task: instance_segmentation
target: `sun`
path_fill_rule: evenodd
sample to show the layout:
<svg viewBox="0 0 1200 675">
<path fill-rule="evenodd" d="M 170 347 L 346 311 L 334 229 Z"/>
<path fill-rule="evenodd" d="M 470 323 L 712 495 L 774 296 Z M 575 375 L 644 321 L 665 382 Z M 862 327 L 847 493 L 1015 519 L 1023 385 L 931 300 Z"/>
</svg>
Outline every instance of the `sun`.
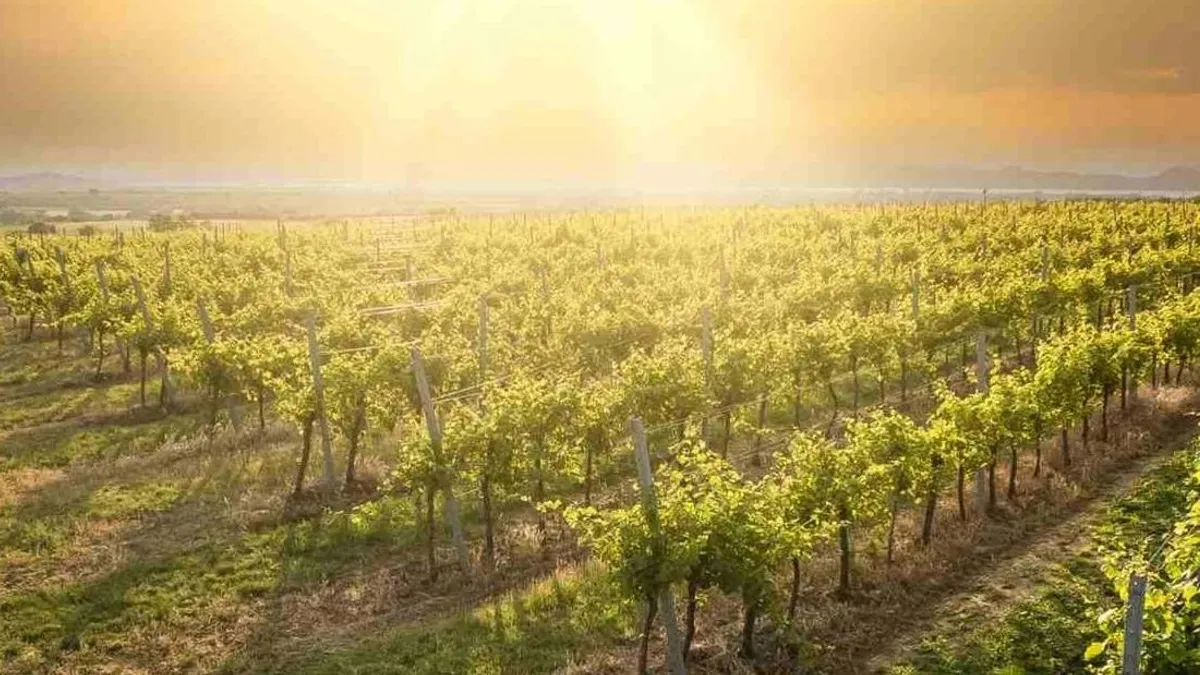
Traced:
<svg viewBox="0 0 1200 675">
<path fill-rule="evenodd" d="M 769 124 L 770 108 L 754 68 L 738 55 L 722 27 L 697 4 L 683 0 L 454 0 L 431 4 L 427 20 L 428 31 L 409 47 L 398 82 L 396 107 L 424 117 L 427 126 L 452 118 L 484 131 L 515 115 L 535 122 L 550 111 L 575 110 L 586 126 L 602 128 L 610 152 L 618 151 L 636 164 L 657 166 L 687 159 L 705 150 L 710 140 L 728 137 L 730 131 L 752 127 L 756 133 Z"/>
<path fill-rule="evenodd" d="M 749 146 L 748 139 L 769 139 L 778 106 L 769 94 L 771 89 L 712 8 L 699 0 L 442 0 L 438 1 L 350 0 L 337 4 L 322 0 L 263 0 L 278 3 L 278 16 L 321 38 L 328 59 L 351 59 L 363 82 L 353 89 L 378 98 L 373 128 L 364 130 L 363 152 L 378 161 L 402 161 L 424 165 L 470 162 L 497 170 L 514 170 L 523 164 L 555 166 L 610 166 L 636 181 L 638 172 L 660 175 L 674 167 L 711 160 L 714 165 Z"/>
</svg>

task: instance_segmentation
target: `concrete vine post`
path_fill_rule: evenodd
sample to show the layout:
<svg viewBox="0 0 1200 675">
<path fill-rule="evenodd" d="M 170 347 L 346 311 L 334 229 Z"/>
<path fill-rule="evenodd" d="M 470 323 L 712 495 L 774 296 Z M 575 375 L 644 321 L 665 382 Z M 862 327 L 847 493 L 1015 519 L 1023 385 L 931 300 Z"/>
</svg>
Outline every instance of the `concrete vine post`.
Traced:
<svg viewBox="0 0 1200 675">
<path fill-rule="evenodd" d="M 635 449 L 635 454 L 642 505 L 651 529 L 651 536 L 658 540 L 662 539 L 657 512 L 657 503 L 652 471 L 643 422 L 640 418 L 635 417 L 629 421 Z M 657 598 L 659 614 L 662 618 L 667 638 L 667 659 L 669 671 L 673 675 L 686 675 L 682 646 L 682 639 L 676 619 L 673 593 L 669 585 L 664 585 Z M 665 549 L 665 541 L 660 543 Z"/>
<path fill-rule="evenodd" d="M 1123 641 L 1122 662 L 1122 675 L 1140 675 L 1141 642 L 1143 626 L 1143 616 L 1147 581 L 1145 575 L 1135 574 L 1130 575 Z"/>
<path fill-rule="evenodd" d="M 464 573 L 470 573 L 470 560 L 457 501 L 454 495 L 451 477 L 446 466 L 442 451 L 442 432 L 427 379 L 422 356 L 418 348 L 414 347 L 411 353 L 412 366 L 420 400 L 430 439 L 437 486 L 443 493 L 445 516 L 451 529 L 452 538 L 460 569 Z"/>
<path fill-rule="evenodd" d="M 987 350 L 987 334 L 981 330 L 977 335 L 976 344 L 976 369 L 978 381 L 977 386 L 980 393 L 986 395 L 989 390 L 989 383 L 990 365 Z M 989 502 L 989 472 L 987 467 L 978 467 L 975 474 L 975 500 L 976 510 L 981 514 L 986 513 Z"/>
<path fill-rule="evenodd" d="M 1126 288 L 1126 309 L 1129 326 L 1130 331 L 1136 333 L 1137 329 L 1137 287 L 1132 285 Z M 1128 375 L 1128 381 L 1125 389 L 1130 400 L 1136 402 L 1137 398 L 1138 385 L 1136 377 L 1136 372 Z M 1123 398 L 1126 394 L 1123 391 Z"/>
<path fill-rule="evenodd" d="M 321 368 L 321 358 L 316 331 L 316 318 L 315 313 L 310 313 L 307 318 L 307 335 L 311 374 L 314 390 L 314 411 L 321 437 L 323 458 L 323 470 L 322 487 L 326 490 L 332 490 L 334 483 L 334 464 L 332 450 L 331 434 L 325 408 L 324 385 Z"/>
<path fill-rule="evenodd" d="M 491 477 L 493 449 L 493 441 L 489 437 L 483 467 L 480 472 L 480 490 L 485 529 L 485 537 L 483 555 L 483 563 L 489 571 L 495 567 L 495 547 L 492 514 L 492 492 Z M 478 406 L 481 413 L 486 415 L 487 403 L 485 394 L 489 368 L 489 309 L 487 295 L 481 295 L 478 302 L 479 325 L 478 344 L 478 360 L 480 393 Z M 586 479 L 590 495 L 591 457 L 589 448 Z"/>
<path fill-rule="evenodd" d="M 169 365 L 161 348 L 156 346 L 154 352 L 156 362 L 161 374 L 161 384 L 164 404 L 169 405 L 173 402 L 173 387 L 170 376 Z M 153 332 L 153 322 L 146 302 L 144 290 L 141 281 L 137 276 L 133 276 L 132 281 L 140 311 L 147 330 Z"/>
</svg>

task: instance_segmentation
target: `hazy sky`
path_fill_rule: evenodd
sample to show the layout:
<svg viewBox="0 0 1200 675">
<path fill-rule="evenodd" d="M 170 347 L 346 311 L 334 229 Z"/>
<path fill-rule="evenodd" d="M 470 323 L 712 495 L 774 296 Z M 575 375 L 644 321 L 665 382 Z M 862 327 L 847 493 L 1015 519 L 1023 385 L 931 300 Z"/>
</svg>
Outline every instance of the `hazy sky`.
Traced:
<svg viewBox="0 0 1200 675">
<path fill-rule="evenodd" d="M 563 182 L 661 180 L 668 175 L 683 182 L 802 175 L 812 166 L 969 163 L 1141 170 L 1200 161 L 1200 0 L 0 0 L 0 170 L 105 168 L 173 178 L 264 177 L 386 181 Z"/>
</svg>

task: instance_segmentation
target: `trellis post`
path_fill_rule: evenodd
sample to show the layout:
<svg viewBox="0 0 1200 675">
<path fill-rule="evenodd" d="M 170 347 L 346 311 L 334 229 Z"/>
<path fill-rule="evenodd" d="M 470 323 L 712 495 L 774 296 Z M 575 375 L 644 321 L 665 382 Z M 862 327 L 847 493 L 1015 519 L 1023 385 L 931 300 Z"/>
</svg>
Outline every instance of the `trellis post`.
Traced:
<svg viewBox="0 0 1200 675">
<path fill-rule="evenodd" d="M 418 348 L 414 347 L 411 352 L 412 366 L 422 408 L 430 439 L 437 484 L 443 494 L 445 516 L 451 529 L 452 538 L 460 569 L 464 574 L 470 571 L 470 562 L 457 501 L 454 495 L 452 483 L 442 455 L 442 429 L 437 415 L 426 375 L 422 356 Z"/>
<path fill-rule="evenodd" d="M 307 335 L 311 374 L 313 383 L 315 412 L 321 437 L 324 469 L 322 484 L 323 488 L 327 490 L 332 489 L 334 482 L 334 466 L 330 431 L 326 411 L 324 393 L 324 385 L 321 367 L 321 357 L 318 344 L 316 330 L 316 318 L 315 313 L 310 313 L 307 318 Z"/>
<path fill-rule="evenodd" d="M 987 334 L 983 331 L 979 331 L 976 338 L 976 356 L 977 388 L 980 393 L 987 395 L 989 388 L 989 375 L 990 365 L 987 350 Z M 975 473 L 975 497 L 976 509 L 981 514 L 985 513 L 989 502 L 988 495 L 988 468 L 979 466 Z"/>
<path fill-rule="evenodd" d="M 636 417 L 630 420 L 631 433 L 633 438 L 642 505 L 654 539 L 660 541 L 662 546 L 666 547 L 666 542 L 661 542 L 662 534 L 660 530 L 653 476 L 643 423 L 641 419 Z M 659 614 L 662 618 L 667 638 L 667 659 L 669 671 L 673 675 L 686 675 L 686 669 L 683 656 L 682 640 L 676 618 L 673 593 L 668 583 L 664 585 L 657 598 Z"/>
</svg>

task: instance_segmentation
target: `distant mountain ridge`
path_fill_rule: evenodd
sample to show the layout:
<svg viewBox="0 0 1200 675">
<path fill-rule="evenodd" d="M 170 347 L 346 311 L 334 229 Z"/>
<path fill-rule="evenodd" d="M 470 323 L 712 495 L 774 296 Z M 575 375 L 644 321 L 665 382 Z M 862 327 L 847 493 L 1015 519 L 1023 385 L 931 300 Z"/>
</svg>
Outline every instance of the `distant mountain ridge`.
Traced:
<svg viewBox="0 0 1200 675">
<path fill-rule="evenodd" d="M 0 176 L 0 190 L 19 191 L 38 191 L 81 190 L 99 186 L 101 182 L 74 175 L 55 172 L 36 172 L 7 176 Z"/>
<path fill-rule="evenodd" d="M 1107 173 L 1083 173 L 1059 171 L 1040 171 L 1013 166 L 997 169 L 945 166 L 910 166 L 866 168 L 844 166 L 823 168 L 806 179 L 777 178 L 778 187 L 807 188 L 901 188 L 913 190 L 997 190 L 1139 192 L 1177 192 L 1200 193 L 1200 168 L 1185 166 L 1173 167 L 1152 176 L 1135 176 Z M 134 186 L 86 178 L 78 175 L 49 171 L 0 176 L 0 191 L 23 192 L 83 191 L 94 188 L 115 189 Z M 168 191 L 186 189 L 187 185 L 164 183 L 159 189 Z M 152 184 L 140 183 L 135 187 L 155 189 Z M 606 186 L 597 186 L 590 192 L 605 192 Z M 354 190 L 356 184 L 344 184 L 344 188 Z"/>
<path fill-rule="evenodd" d="M 965 167 L 936 167 L 908 166 L 871 172 L 852 181 L 856 187 L 893 187 L 913 189 L 968 189 L 1070 191 L 1158 192 L 1200 192 L 1200 169 L 1192 167 L 1174 167 L 1152 176 L 1130 176 L 1118 174 L 1037 171 L 1014 166 L 997 169 L 984 169 Z"/>
</svg>

